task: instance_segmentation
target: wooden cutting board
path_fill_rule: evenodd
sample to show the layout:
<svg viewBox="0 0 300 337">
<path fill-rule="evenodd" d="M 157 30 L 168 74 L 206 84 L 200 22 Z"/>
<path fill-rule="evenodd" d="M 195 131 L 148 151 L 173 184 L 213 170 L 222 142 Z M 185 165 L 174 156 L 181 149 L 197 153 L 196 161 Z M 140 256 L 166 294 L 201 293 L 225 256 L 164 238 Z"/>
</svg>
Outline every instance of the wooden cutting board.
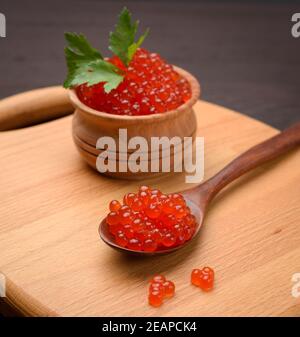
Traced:
<svg viewBox="0 0 300 337">
<path fill-rule="evenodd" d="M 292 275 L 300 270 L 300 191 L 299 186 L 300 150 L 295 151 L 268 165 L 251 173 L 231 185 L 216 198 L 208 214 L 199 238 L 183 249 L 170 255 L 154 258 L 139 258 L 127 256 L 113 250 L 100 241 L 97 230 L 100 219 L 107 211 L 108 202 L 114 198 L 120 198 L 127 191 L 134 191 L 140 183 L 108 179 L 91 170 L 80 158 L 72 142 L 71 131 L 71 116 L 25 129 L 0 133 L 0 184 L 1 192 L 0 215 L 0 271 L 7 276 L 7 302 L 25 315 L 102 316 L 227 316 L 300 315 L 300 299 L 292 296 Z M 241 152 L 273 135 L 278 131 L 262 123 L 222 107 L 202 101 L 195 105 L 199 124 L 198 135 L 205 137 L 205 178 L 210 177 Z M 155 273 L 163 273 L 176 284 L 176 296 L 157 309 L 147 306 L 147 281 Z M 204 293 L 190 284 L 191 269 L 206 266 L 214 267 L 216 275 L 215 289 L 209 293 Z M 187 188 L 182 174 L 143 182 L 169 192 Z"/>
</svg>

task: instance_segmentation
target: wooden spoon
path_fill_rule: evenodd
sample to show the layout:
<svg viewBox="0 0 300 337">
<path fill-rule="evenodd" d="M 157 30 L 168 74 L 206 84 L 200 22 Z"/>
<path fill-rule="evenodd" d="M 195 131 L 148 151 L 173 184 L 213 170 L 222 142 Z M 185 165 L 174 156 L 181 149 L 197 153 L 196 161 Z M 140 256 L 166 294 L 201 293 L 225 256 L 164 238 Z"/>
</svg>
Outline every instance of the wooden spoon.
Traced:
<svg viewBox="0 0 300 337">
<path fill-rule="evenodd" d="M 178 193 L 182 194 L 191 210 L 197 219 L 198 225 L 192 238 L 182 245 L 171 248 L 162 249 L 154 252 L 136 251 L 121 247 L 116 244 L 113 237 L 109 232 L 106 219 L 103 219 L 99 227 L 99 233 L 102 240 L 112 248 L 125 252 L 146 256 L 164 254 L 173 252 L 181 248 L 191 241 L 198 234 L 203 222 L 209 204 L 216 195 L 220 191 L 226 186 L 233 181 L 249 171 L 287 152 L 300 144 L 300 123 L 297 123 L 284 131 L 273 137 L 251 148 L 235 159 L 221 170 L 221 171 L 205 182 L 195 187 Z"/>
</svg>

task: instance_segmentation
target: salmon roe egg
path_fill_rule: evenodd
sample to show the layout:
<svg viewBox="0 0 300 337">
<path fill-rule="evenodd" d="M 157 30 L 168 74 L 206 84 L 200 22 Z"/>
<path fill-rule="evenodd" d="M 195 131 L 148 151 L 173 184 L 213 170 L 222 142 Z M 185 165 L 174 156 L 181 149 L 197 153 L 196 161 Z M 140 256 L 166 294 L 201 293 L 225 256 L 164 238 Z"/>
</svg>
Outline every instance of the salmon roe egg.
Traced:
<svg viewBox="0 0 300 337">
<path fill-rule="evenodd" d="M 166 278 L 162 275 L 155 275 L 150 281 L 150 283 L 164 283 L 166 280 Z"/>
<path fill-rule="evenodd" d="M 147 186 L 141 186 L 137 193 L 128 193 L 123 196 L 123 204 L 116 200 L 112 200 L 109 205 L 109 211 L 106 220 L 110 232 L 114 238 L 116 243 L 122 247 L 137 251 L 153 252 L 171 248 L 181 245 L 190 240 L 194 235 L 197 224 L 196 218 L 191 213 L 182 195 L 177 193 L 165 195 L 158 189 L 152 189 Z M 123 233 L 120 237 L 116 237 L 119 230 Z"/>
<path fill-rule="evenodd" d="M 175 293 L 175 284 L 171 281 L 167 281 L 163 283 L 165 297 L 173 297 Z"/>
<path fill-rule="evenodd" d="M 201 283 L 200 277 L 201 271 L 200 269 L 193 269 L 191 275 L 191 283 L 196 286 L 199 287 L 200 287 Z"/>
<path fill-rule="evenodd" d="M 116 225 L 120 222 L 120 218 L 118 214 L 116 214 L 118 213 L 113 211 L 111 212 L 107 215 L 107 216 L 106 220 L 108 224 L 114 226 L 112 225 Z"/>
<path fill-rule="evenodd" d="M 148 297 L 149 303 L 151 306 L 158 307 L 162 305 L 163 300 L 163 296 L 160 291 L 156 290 L 153 290 L 149 292 L 149 296 Z"/>
<path fill-rule="evenodd" d="M 128 243 L 128 240 L 124 233 L 122 231 L 118 231 L 118 233 L 116 235 L 116 242 L 119 246 L 126 247 Z"/>
<path fill-rule="evenodd" d="M 121 207 L 121 206 L 120 202 L 116 200 L 112 200 L 109 205 L 109 207 L 110 211 L 115 212 L 117 212 Z"/>
<path fill-rule="evenodd" d="M 164 297 L 165 293 L 165 288 L 163 284 L 164 283 L 156 282 L 151 282 L 149 288 L 149 292 L 154 291 L 154 290 L 159 291 Z"/>
</svg>

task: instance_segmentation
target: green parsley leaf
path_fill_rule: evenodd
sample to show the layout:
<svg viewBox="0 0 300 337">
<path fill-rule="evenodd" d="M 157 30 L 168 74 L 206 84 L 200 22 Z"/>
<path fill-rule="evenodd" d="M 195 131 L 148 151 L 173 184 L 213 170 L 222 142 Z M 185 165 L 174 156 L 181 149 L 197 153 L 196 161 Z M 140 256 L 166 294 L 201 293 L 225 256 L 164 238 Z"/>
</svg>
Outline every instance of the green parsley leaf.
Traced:
<svg viewBox="0 0 300 337">
<path fill-rule="evenodd" d="M 127 53 L 129 61 L 131 60 L 136 51 L 140 46 L 148 35 L 149 31 L 149 29 L 147 29 L 145 33 L 139 38 L 137 42 L 135 42 L 128 47 L 128 53 Z"/>
<path fill-rule="evenodd" d="M 112 64 L 104 60 L 100 52 L 93 48 L 82 34 L 66 33 L 65 36 L 69 46 L 65 48 L 65 53 L 68 69 L 68 73 L 66 81 L 64 83 L 64 87 L 68 88 L 85 83 L 89 86 L 102 82 L 105 82 L 104 88 L 107 93 L 118 86 L 123 81 L 123 77 L 119 69 Z"/>
<path fill-rule="evenodd" d="M 97 50 L 90 46 L 89 42 L 87 40 L 84 35 L 80 34 L 72 33 L 65 33 L 65 38 L 69 45 L 69 46 L 65 48 L 65 52 L 67 63 L 72 65 L 84 63 L 94 61 L 99 59 L 103 59 L 102 55 Z"/>
<path fill-rule="evenodd" d="M 65 36 L 68 45 L 65 49 L 65 54 L 68 70 L 68 74 L 63 86 L 67 88 L 82 84 L 93 85 L 101 82 L 105 83 L 104 88 L 107 93 L 118 86 L 123 81 L 124 76 L 121 70 L 112 64 L 106 61 L 98 50 L 92 47 L 84 35 L 73 33 L 66 33 Z M 122 60 L 127 67 L 136 51 L 140 46 L 148 34 L 148 30 L 135 42 L 139 21 L 132 23 L 131 14 L 125 6 L 121 13 L 115 31 L 110 33 L 110 44 L 109 49 Z"/>
<path fill-rule="evenodd" d="M 117 72 L 120 70 L 112 64 L 100 59 L 89 63 L 83 64 L 79 67 L 73 69 L 65 83 L 66 87 L 71 87 L 85 83 L 89 86 L 100 83 L 101 82 L 105 82 L 104 88 L 105 92 L 109 93 L 113 89 L 117 87 L 123 80 L 123 76 Z"/>
<path fill-rule="evenodd" d="M 137 42 L 135 42 L 135 37 L 139 23 L 138 21 L 132 23 L 131 18 L 131 14 L 126 7 L 122 11 L 119 17 L 118 22 L 115 28 L 115 31 L 110 33 L 109 44 L 109 49 L 122 60 L 122 61 L 127 67 L 137 49 L 142 43 L 148 34 L 148 30 L 139 38 Z"/>
</svg>

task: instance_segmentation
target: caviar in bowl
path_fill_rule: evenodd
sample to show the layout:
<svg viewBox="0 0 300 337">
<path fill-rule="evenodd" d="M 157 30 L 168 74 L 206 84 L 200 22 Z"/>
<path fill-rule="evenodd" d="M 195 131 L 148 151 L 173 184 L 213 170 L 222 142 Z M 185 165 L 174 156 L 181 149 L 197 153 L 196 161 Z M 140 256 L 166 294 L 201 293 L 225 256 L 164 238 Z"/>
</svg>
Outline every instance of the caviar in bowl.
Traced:
<svg viewBox="0 0 300 337">
<path fill-rule="evenodd" d="M 103 137 L 110 137 L 115 140 L 117 153 L 119 153 L 119 129 L 126 129 L 128 139 L 138 136 L 144 138 L 149 145 L 150 150 L 151 137 L 167 137 L 171 139 L 178 136 L 182 140 L 186 137 L 195 137 L 197 126 L 196 116 L 193 107 L 200 95 L 200 86 L 196 78 L 186 71 L 178 67 L 173 68 L 186 79 L 190 86 L 191 90 L 191 97 L 184 103 L 175 109 L 161 113 L 157 113 L 146 115 L 132 115 L 112 114 L 105 112 L 96 110 L 83 103 L 79 98 L 75 89 L 70 90 L 70 98 L 75 108 L 75 112 L 73 118 L 72 131 L 75 144 L 79 152 L 85 161 L 93 168 L 97 170 L 97 156 L 94 152 L 98 150 L 99 154 L 104 148 L 96 149 L 97 140 Z M 118 172 L 106 172 L 105 175 L 118 178 L 135 179 L 141 179 L 156 176 L 162 172 L 133 173 L 116 171 Z M 80 141 L 84 143 L 86 148 L 91 148 L 86 151 L 79 143 Z"/>
<path fill-rule="evenodd" d="M 106 151 L 106 145 L 96 143 L 105 137 L 113 140 L 116 145 L 111 151 L 118 159 L 124 151 L 120 146 L 120 130 L 126 131 L 126 141 L 138 136 L 144 139 L 148 147 L 146 153 L 150 152 L 151 142 L 153 137 L 172 139 L 174 136 L 183 141 L 184 137 L 190 137 L 194 139 L 197 127 L 197 123 L 193 106 L 197 101 L 200 95 L 200 86 L 198 82 L 191 74 L 184 70 L 168 63 L 157 53 L 150 52 L 140 46 L 147 34 L 142 35 L 136 42 L 135 37 L 138 22 L 132 24 L 130 13 L 125 8 L 121 13 L 115 32 L 111 32 L 109 49 L 113 52 L 113 56 L 109 58 L 103 58 L 102 54 L 91 46 L 83 35 L 77 35 L 73 33 L 66 33 L 68 44 L 66 51 L 66 56 L 69 73 L 64 85 L 70 89 L 70 98 L 75 108 L 72 131 L 75 144 L 79 152 L 90 166 L 107 175 L 119 178 L 141 179 L 163 173 L 160 169 L 156 172 L 131 172 L 127 170 L 106 171 L 97 165 L 97 159 L 102 152 Z M 151 162 L 147 159 L 146 167 Z M 157 157 L 162 157 L 160 152 Z M 131 151 L 126 149 L 126 153 Z"/>
<path fill-rule="evenodd" d="M 92 86 L 88 86 L 85 84 L 79 85 L 76 89 L 76 93 L 81 102 L 93 109 L 111 114 L 133 116 L 141 116 L 167 112 L 176 109 L 190 99 L 192 94 L 190 84 L 187 79 L 178 72 L 157 53 L 152 53 L 145 49 L 139 48 L 134 55 L 127 68 L 117 56 L 111 57 L 108 61 L 123 71 L 124 79 L 116 88 L 107 93 L 102 82 Z"/>
</svg>

